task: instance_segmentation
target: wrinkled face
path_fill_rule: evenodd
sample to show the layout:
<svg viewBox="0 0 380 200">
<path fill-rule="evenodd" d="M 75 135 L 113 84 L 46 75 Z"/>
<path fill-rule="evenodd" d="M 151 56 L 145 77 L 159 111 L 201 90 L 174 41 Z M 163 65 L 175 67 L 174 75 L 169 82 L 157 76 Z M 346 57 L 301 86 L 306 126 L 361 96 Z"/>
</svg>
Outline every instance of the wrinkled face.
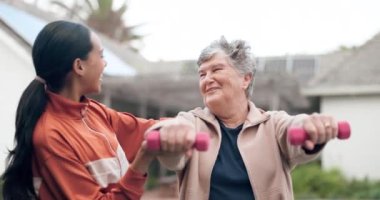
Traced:
<svg viewBox="0 0 380 200">
<path fill-rule="evenodd" d="M 95 33 L 91 33 L 91 40 L 93 47 L 86 60 L 82 60 L 82 65 L 86 68 L 85 71 L 83 78 L 82 87 L 83 85 L 83 92 L 84 94 L 93 93 L 98 93 L 101 91 L 101 87 L 103 72 L 106 65 L 106 61 L 104 59 L 103 52 L 103 48 L 101 42 Z"/>
<path fill-rule="evenodd" d="M 200 79 L 199 84 L 200 91 L 205 105 L 210 108 L 214 105 L 226 105 L 226 106 L 236 98 L 241 97 L 242 98 L 246 96 L 245 91 L 249 84 L 252 76 L 246 75 L 241 75 L 232 65 L 227 56 L 223 53 L 217 53 L 209 60 L 201 65 L 198 70 Z"/>
</svg>

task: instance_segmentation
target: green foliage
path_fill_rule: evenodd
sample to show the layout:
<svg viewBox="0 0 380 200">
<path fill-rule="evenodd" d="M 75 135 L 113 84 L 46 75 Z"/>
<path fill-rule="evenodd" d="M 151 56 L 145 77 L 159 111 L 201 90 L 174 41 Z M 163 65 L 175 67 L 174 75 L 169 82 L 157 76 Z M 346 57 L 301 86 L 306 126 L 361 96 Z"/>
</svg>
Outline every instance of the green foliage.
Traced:
<svg viewBox="0 0 380 200">
<path fill-rule="evenodd" d="M 140 27 L 142 24 L 133 26 L 127 25 L 123 18 L 128 8 L 126 0 L 119 8 L 113 8 L 115 0 L 86 0 L 74 1 L 74 5 L 70 5 L 66 2 L 58 0 L 50 0 L 51 4 L 57 6 L 65 11 L 70 19 L 78 19 L 85 22 L 92 28 L 99 32 L 100 32 L 109 37 L 120 42 L 129 42 L 134 41 L 136 42 L 142 40 L 143 36 L 136 33 L 135 29 Z"/>
<path fill-rule="evenodd" d="M 322 170 L 318 163 L 311 163 L 307 165 L 300 166 L 294 170 L 292 174 L 293 182 L 293 187 L 296 199 L 304 199 L 327 198 L 337 199 L 341 198 L 350 199 L 380 199 L 380 182 L 372 182 L 367 179 L 361 180 L 347 180 L 343 175 L 338 169 L 333 169 L 325 171 Z"/>
<path fill-rule="evenodd" d="M 145 185 L 145 188 L 149 190 L 150 189 L 154 188 L 158 185 L 159 175 L 160 166 L 158 161 L 156 160 L 154 160 L 150 166 L 149 168 L 148 177 L 147 181 Z"/>
</svg>

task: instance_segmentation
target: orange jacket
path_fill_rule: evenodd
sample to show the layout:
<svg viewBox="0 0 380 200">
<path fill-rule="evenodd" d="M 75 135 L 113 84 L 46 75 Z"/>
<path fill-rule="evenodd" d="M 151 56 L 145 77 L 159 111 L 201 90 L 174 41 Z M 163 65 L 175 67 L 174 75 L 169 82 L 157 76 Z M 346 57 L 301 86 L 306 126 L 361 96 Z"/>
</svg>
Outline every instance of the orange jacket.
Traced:
<svg viewBox="0 0 380 200">
<path fill-rule="evenodd" d="M 39 120 L 35 128 L 33 138 L 34 149 L 33 160 L 33 183 L 39 199 L 140 199 L 147 176 L 128 169 L 129 162 L 133 161 L 144 138 L 144 132 L 156 121 L 137 118 L 130 114 L 117 112 L 93 100 L 85 98 L 80 103 L 72 101 L 54 93 L 48 92 L 49 101 L 45 111 Z"/>
</svg>

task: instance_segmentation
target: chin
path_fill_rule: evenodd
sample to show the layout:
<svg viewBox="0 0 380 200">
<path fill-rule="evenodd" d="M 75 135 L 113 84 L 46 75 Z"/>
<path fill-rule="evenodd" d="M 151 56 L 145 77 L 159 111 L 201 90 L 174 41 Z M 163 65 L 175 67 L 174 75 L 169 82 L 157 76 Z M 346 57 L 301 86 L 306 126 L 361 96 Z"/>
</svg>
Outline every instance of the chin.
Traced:
<svg viewBox="0 0 380 200">
<path fill-rule="evenodd" d="M 102 90 L 102 85 L 100 81 L 96 88 L 95 92 L 98 93 L 100 93 Z"/>
<path fill-rule="evenodd" d="M 212 107 L 213 105 L 217 105 L 219 103 L 219 99 L 215 98 L 205 98 L 204 100 L 204 104 L 208 107 Z"/>
<path fill-rule="evenodd" d="M 100 86 L 96 91 L 93 91 L 98 94 L 98 92 L 99 94 L 102 90 Z"/>
<path fill-rule="evenodd" d="M 101 87 L 97 88 L 94 88 L 90 91 L 87 93 L 92 94 L 98 94 L 102 91 L 101 88 Z"/>
</svg>

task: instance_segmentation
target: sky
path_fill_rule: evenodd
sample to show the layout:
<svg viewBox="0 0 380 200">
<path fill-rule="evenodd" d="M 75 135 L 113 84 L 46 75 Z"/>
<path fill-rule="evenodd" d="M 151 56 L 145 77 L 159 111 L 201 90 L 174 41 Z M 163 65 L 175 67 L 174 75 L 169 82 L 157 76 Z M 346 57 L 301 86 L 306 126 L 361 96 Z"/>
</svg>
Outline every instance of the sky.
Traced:
<svg viewBox="0 0 380 200">
<path fill-rule="evenodd" d="M 128 0 L 129 8 L 125 17 L 126 22 L 131 25 L 144 24 L 137 31 L 141 34 L 146 35 L 141 53 L 150 61 L 166 60 L 196 59 L 202 49 L 214 40 L 219 39 L 223 34 L 228 40 L 241 39 L 246 40 L 251 44 L 253 55 L 258 56 L 281 56 L 289 54 L 324 54 L 338 49 L 342 46 L 350 47 L 361 45 L 380 32 L 380 1 L 374 0 L 159 0 Z"/>
<path fill-rule="evenodd" d="M 128 9 L 124 17 L 126 24 L 131 25 L 143 24 L 136 32 L 146 36 L 140 45 L 142 55 L 150 61 L 196 59 L 203 48 L 213 41 L 218 39 L 223 35 L 229 40 L 240 39 L 247 40 L 252 47 L 252 51 L 255 56 L 279 56 L 299 54 L 324 54 L 338 49 L 342 46 L 349 47 L 361 45 L 380 32 L 380 0 L 374 0 L 114 0 L 116 8 L 126 1 L 128 5 Z M 24 0 L 28 2 L 38 1 L 40 6 L 48 6 L 51 0 Z M 65 0 L 66 4 L 75 0 Z"/>
</svg>

